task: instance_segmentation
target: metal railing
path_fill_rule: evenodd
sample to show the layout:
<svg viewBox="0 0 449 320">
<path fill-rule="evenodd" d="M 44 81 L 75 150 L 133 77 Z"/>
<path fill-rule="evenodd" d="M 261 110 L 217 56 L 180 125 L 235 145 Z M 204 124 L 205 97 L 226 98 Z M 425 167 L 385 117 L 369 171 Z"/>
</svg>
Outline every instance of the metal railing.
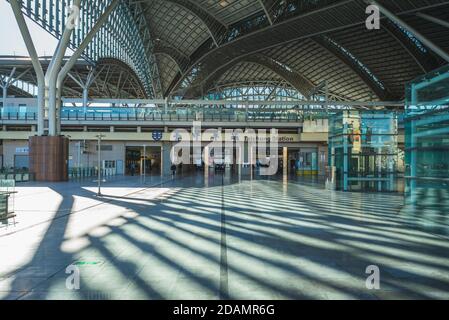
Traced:
<svg viewBox="0 0 449 320">
<path fill-rule="evenodd" d="M 12 120 L 29 121 L 33 121 L 37 120 L 37 113 L 33 112 L 27 112 L 23 113 L 19 112 L 2 112 L 4 113 L 0 113 L 0 120 Z"/>
<path fill-rule="evenodd" d="M 0 173 L 0 180 L 13 180 L 16 182 L 24 182 L 33 181 L 34 179 L 33 175 L 27 172 L 3 172 L 5 173 Z"/>
<path fill-rule="evenodd" d="M 73 167 L 68 170 L 69 179 L 80 179 L 93 177 L 97 177 L 98 175 L 98 169 L 95 167 L 83 167 L 81 168 Z M 101 176 L 104 177 L 108 177 L 117 175 L 116 170 L 115 170 L 111 168 L 102 168 L 102 172 Z"/>
<path fill-rule="evenodd" d="M 62 108 L 60 116 L 61 121 L 131 121 L 154 122 L 189 122 L 193 121 L 214 122 L 301 122 L 305 120 L 325 119 L 329 116 L 326 112 L 318 111 L 309 111 L 289 109 L 275 109 L 271 110 L 267 109 L 251 109 L 247 111 L 239 109 L 205 109 L 198 111 L 191 109 L 181 109 L 171 110 L 166 113 L 159 109 L 139 108 L 90 108 L 86 111 L 82 108 Z M 0 121 L 37 121 L 37 112 L 27 107 L 27 111 L 6 111 L 0 112 Z"/>
</svg>

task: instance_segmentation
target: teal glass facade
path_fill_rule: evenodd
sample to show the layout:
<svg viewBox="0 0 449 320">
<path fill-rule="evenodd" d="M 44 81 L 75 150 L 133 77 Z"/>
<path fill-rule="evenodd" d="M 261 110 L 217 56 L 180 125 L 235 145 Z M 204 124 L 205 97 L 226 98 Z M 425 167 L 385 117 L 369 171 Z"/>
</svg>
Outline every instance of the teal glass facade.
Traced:
<svg viewBox="0 0 449 320">
<path fill-rule="evenodd" d="M 334 113 L 329 120 L 329 160 L 330 172 L 333 172 L 333 180 L 337 190 L 354 191 L 391 192 L 397 190 L 398 142 L 398 122 L 396 112 L 386 111 L 348 111 Z"/>
<path fill-rule="evenodd" d="M 447 214 L 449 210 L 449 82 L 449 65 L 415 80 L 407 85 L 407 94 L 405 124 L 406 136 L 406 202 L 421 208 Z"/>
<path fill-rule="evenodd" d="M 300 148 L 302 149 L 298 152 L 296 164 L 296 174 L 300 176 L 309 176 L 318 175 L 319 171 L 319 167 L 318 148 Z"/>
</svg>

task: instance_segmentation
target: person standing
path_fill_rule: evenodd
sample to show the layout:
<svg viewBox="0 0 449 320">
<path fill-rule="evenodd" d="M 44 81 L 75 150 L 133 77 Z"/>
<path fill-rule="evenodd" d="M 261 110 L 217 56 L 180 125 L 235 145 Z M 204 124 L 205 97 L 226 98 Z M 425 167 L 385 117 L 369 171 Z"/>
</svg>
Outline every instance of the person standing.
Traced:
<svg viewBox="0 0 449 320">
<path fill-rule="evenodd" d="M 171 165 L 172 177 L 174 178 L 176 174 L 176 169 L 177 169 L 175 164 L 173 164 Z"/>
</svg>

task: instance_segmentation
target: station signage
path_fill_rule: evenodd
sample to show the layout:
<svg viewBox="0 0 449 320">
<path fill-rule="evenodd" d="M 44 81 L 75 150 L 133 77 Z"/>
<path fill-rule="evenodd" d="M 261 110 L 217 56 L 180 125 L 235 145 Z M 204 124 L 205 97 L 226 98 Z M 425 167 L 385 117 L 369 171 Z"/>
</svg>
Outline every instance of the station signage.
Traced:
<svg viewBox="0 0 449 320">
<path fill-rule="evenodd" d="M 257 130 L 255 135 L 247 135 L 245 134 L 237 135 L 221 133 L 217 133 L 205 132 L 201 134 L 201 138 L 198 134 L 189 134 L 189 138 L 186 138 L 184 134 L 170 133 L 163 133 L 162 137 L 158 140 L 152 139 L 158 141 L 162 141 L 167 142 L 172 141 L 179 141 L 189 139 L 192 141 L 210 142 L 219 141 L 243 141 L 248 142 L 263 141 L 270 142 L 272 137 L 269 131 L 266 132 L 266 134 L 257 134 Z M 278 142 L 281 143 L 291 143 L 300 142 L 300 134 L 277 134 Z"/>
<path fill-rule="evenodd" d="M 15 153 L 18 154 L 28 154 L 29 152 L 29 147 L 18 147 L 17 149 L 16 147 Z"/>
<path fill-rule="evenodd" d="M 163 132 L 161 131 L 156 131 L 152 132 L 152 137 L 154 141 L 161 141 L 163 138 Z"/>
</svg>

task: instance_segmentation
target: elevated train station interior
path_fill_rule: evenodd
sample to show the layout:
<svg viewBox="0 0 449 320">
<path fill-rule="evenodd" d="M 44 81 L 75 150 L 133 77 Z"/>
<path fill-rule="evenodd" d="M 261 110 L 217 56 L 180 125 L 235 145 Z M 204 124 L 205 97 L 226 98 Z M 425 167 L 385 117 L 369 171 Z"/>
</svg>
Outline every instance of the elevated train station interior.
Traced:
<svg viewBox="0 0 449 320">
<path fill-rule="evenodd" d="M 179 299 L 449 299 L 449 1 L 429 0 L 0 0 L 0 20 L 9 21 L 0 38 L 0 299 L 62 300 Z M 68 286 L 69 270 L 76 270 L 80 278 Z M 8 44 L 6 32 L 19 39 L 20 45 Z M 381 280 L 370 283 L 371 270 L 377 270 Z M 54 46 L 44 45 L 44 34 Z"/>
</svg>

